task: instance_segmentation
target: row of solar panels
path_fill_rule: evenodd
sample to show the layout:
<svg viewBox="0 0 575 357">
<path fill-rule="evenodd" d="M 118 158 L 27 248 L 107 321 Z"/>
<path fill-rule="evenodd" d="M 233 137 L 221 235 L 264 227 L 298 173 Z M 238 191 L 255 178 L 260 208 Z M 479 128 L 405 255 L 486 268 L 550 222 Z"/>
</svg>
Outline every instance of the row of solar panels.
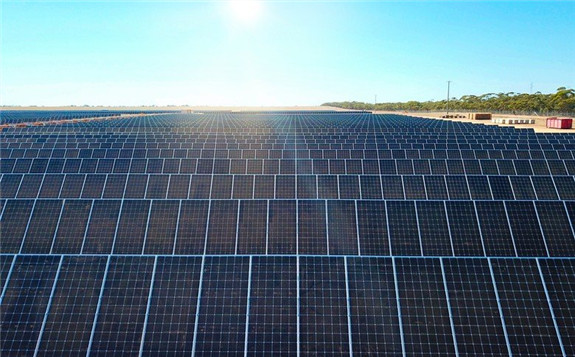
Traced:
<svg viewBox="0 0 575 357">
<path fill-rule="evenodd" d="M 473 137 L 480 139 L 499 137 L 503 140 L 508 140 L 505 136 L 509 135 L 510 139 L 521 138 L 526 140 L 534 140 L 561 139 L 561 136 L 567 135 L 567 140 L 572 143 L 573 135 L 568 133 L 541 133 L 541 136 L 537 136 L 533 129 L 523 129 L 517 130 L 512 127 L 481 126 L 473 124 L 469 127 L 455 128 L 451 127 L 435 128 L 387 127 L 383 125 L 376 128 L 370 125 L 356 128 L 348 127 L 343 135 L 336 124 L 329 127 L 311 127 L 300 128 L 285 126 L 239 126 L 232 128 L 219 126 L 199 126 L 193 117 L 183 121 L 178 125 L 170 125 L 170 120 L 153 126 L 146 126 L 144 122 L 146 117 L 136 119 L 110 120 L 105 123 L 98 121 L 75 123 L 63 123 L 56 125 L 9 128 L 4 130 L 12 135 L 24 135 L 28 134 L 52 136 L 76 133 L 89 136 L 102 134 L 135 135 L 144 135 L 149 136 L 182 134 L 196 136 L 201 136 L 205 135 L 221 137 L 234 133 L 241 135 L 284 135 L 291 139 L 301 136 L 317 135 L 322 136 L 329 135 L 364 136 L 382 138 L 388 135 L 398 135 L 403 138 L 408 138 L 412 135 L 439 135 L 443 138 L 469 137 L 473 132 Z M 429 120 L 421 118 L 422 121 Z"/>
<path fill-rule="evenodd" d="M 573 230 L 575 215 L 575 202 L 511 201 L 390 201 L 334 200 L 61 200 L 7 200 L 1 217 L 3 242 L 0 248 L 1 253 L 54 254 L 302 254 L 408 256 L 474 256 L 575 257 L 575 240 Z"/>
<path fill-rule="evenodd" d="M 6 135 L 13 138 L 22 137 L 26 135 L 43 140 L 52 140 L 63 137 L 67 134 L 78 134 L 80 138 L 94 138 L 126 140 L 140 140 L 144 138 L 156 139 L 171 138 L 182 138 L 227 141 L 259 139 L 298 142 L 329 139 L 346 141 L 379 142 L 395 141 L 405 143 L 414 140 L 430 140 L 453 143 L 469 141 L 471 143 L 488 141 L 489 142 L 563 143 L 572 142 L 574 137 L 572 133 L 536 133 L 532 131 L 518 130 L 513 128 L 487 127 L 482 130 L 455 131 L 431 130 L 406 127 L 397 130 L 383 126 L 379 128 L 368 127 L 360 129 L 346 126 L 335 117 L 334 122 L 341 124 L 328 129 L 314 128 L 272 128 L 264 129 L 247 125 L 240 128 L 224 128 L 207 126 L 201 127 L 194 126 L 198 121 L 194 118 L 188 118 L 189 130 L 168 125 L 170 121 L 165 122 L 166 126 L 155 130 L 149 130 L 145 128 L 113 127 L 108 126 L 113 122 L 121 124 L 124 120 L 102 122 L 96 121 L 101 127 L 87 128 L 76 127 L 81 123 L 61 124 L 57 126 L 39 127 L 19 127 L 5 128 Z M 483 128 L 473 124 L 470 129 Z M 139 117 L 130 121 L 143 120 Z M 346 127 L 345 131 L 336 129 Z M 44 129 L 52 129 L 49 133 Z"/>
<path fill-rule="evenodd" d="M 176 113 L 179 111 L 167 110 L 91 110 L 0 110 L 0 122 L 3 124 L 13 124 L 26 122 L 30 122 L 77 119 L 101 117 L 119 116 L 123 114 L 159 114 Z"/>
<path fill-rule="evenodd" d="M 0 124 L 7 124 L 27 122 L 46 121 L 55 120 L 72 119 L 96 117 L 105 117 L 123 114 L 131 114 L 140 113 L 140 111 L 110 111 L 106 110 L 90 111 L 64 111 L 42 110 L 0 110 Z"/>
<path fill-rule="evenodd" d="M 1 351 L 5 355 L 111 355 L 210 355 L 214 353 L 232 355 L 448 355 L 506 355 L 575 356 L 575 319 L 571 312 L 575 283 L 575 259 L 356 258 L 352 257 L 162 257 L 124 257 L 22 256 L 1 256 L 2 282 L 7 280 L 2 295 L 3 300 Z"/>
<path fill-rule="evenodd" d="M 30 174 L 24 175 L 6 174 L 0 176 L 2 188 L 0 198 L 139 198 L 162 199 L 319 199 L 372 199 L 460 200 L 575 200 L 575 181 L 572 176 L 440 176 L 420 176 L 414 175 L 396 176 L 314 175 L 196 175 L 94 174 Z"/>
<path fill-rule="evenodd" d="M 551 176 L 575 175 L 575 160 L 475 160 L 471 159 L 461 160 L 429 160 L 425 159 L 411 160 L 326 160 L 228 159 L 78 159 L 74 158 L 62 159 L 3 159 L 0 163 L 0 174 L 79 174 L 118 174 L 122 173 L 139 174 L 201 174 L 226 175 L 230 174 L 275 175 L 394 175 L 468 175 Z"/>
<path fill-rule="evenodd" d="M 361 150 L 386 152 L 393 149 L 397 155 L 403 150 L 408 152 L 403 155 L 415 155 L 418 151 L 438 150 L 460 151 L 479 150 L 535 151 L 572 150 L 575 144 L 571 143 L 545 143 L 506 142 L 483 140 L 485 142 L 465 143 L 460 142 L 450 143 L 445 141 L 428 139 L 410 143 L 396 142 L 377 142 L 366 140 L 357 140 L 341 142 L 326 142 L 329 140 L 317 140 L 302 142 L 295 142 L 288 140 L 264 140 L 260 141 L 256 138 L 248 140 L 218 140 L 188 139 L 174 138 L 126 140 L 107 140 L 95 138 L 79 138 L 75 135 L 70 135 L 66 141 L 42 141 L 31 137 L 23 138 L 9 138 L 4 136 L 5 140 L 0 145 L 1 149 L 79 149 L 87 148 L 96 149 L 179 149 L 256 150 L 287 150 L 291 151 L 320 150 Z"/>
<path fill-rule="evenodd" d="M 273 132 L 267 133 L 226 131 L 222 132 L 200 131 L 181 132 L 169 129 L 149 132 L 104 131 L 88 129 L 76 131 L 66 131 L 64 126 L 53 126 L 52 129 L 60 129 L 64 131 L 51 134 L 36 132 L 41 129 L 37 127 L 30 127 L 25 130 L 21 129 L 5 129 L 5 136 L 11 141 L 26 138 L 25 142 L 44 142 L 49 143 L 62 142 L 69 138 L 72 142 L 79 141 L 95 142 L 95 140 L 103 142 L 171 142 L 175 141 L 194 142 L 242 143 L 249 142 L 267 144 L 284 143 L 301 145 L 308 144 L 331 144 L 335 143 L 344 144 L 423 144 L 427 143 L 450 144 L 518 144 L 536 145 L 541 144 L 573 144 L 574 134 L 561 134 L 521 135 L 497 132 L 480 134 L 476 133 L 416 133 L 402 132 L 383 133 L 373 132 L 351 133 L 347 131 L 335 131 L 331 133 L 291 133 Z"/>
<path fill-rule="evenodd" d="M 448 121 L 409 117 L 398 115 L 347 114 L 323 115 L 261 115 L 221 114 L 208 113 L 204 114 L 180 114 L 156 115 L 107 121 L 106 123 L 96 121 L 70 124 L 64 124 L 65 127 L 73 126 L 77 128 L 96 128 L 100 127 L 113 128 L 117 127 L 155 129 L 167 126 L 178 128 L 186 128 L 195 127 L 200 129 L 217 130 L 236 130 L 257 129 L 261 130 L 278 129 L 290 131 L 310 131 L 318 132 L 327 131 L 342 125 L 348 127 L 350 132 L 371 130 L 376 131 L 392 131 L 405 130 L 437 131 L 444 132 L 469 131 L 486 132 L 499 130 L 491 126 L 475 125 L 471 123 Z M 44 127 L 39 131 L 54 131 L 49 127 Z M 513 128 L 502 128 L 501 131 L 513 131 Z M 525 129 L 521 132 L 532 133 L 532 129 Z M 64 114 L 64 116 L 71 118 L 70 114 Z M 334 117 L 337 117 L 337 122 L 333 121 Z"/>
<path fill-rule="evenodd" d="M 156 147 L 122 148 L 126 144 L 122 144 L 114 148 L 108 147 L 98 144 L 87 144 L 81 145 L 71 145 L 67 148 L 47 148 L 42 144 L 36 145 L 32 144 L 28 145 L 16 144 L 21 148 L 5 148 L 0 151 L 0 157 L 7 158 L 73 158 L 77 157 L 86 158 L 114 158 L 118 157 L 129 158 L 221 158 L 296 159 L 425 159 L 559 159 L 573 159 L 573 150 L 567 149 L 526 150 L 516 149 L 482 149 L 478 150 L 410 149 L 373 150 L 369 149 L 325 149 L 297 150 L 284 148 L 274 149 L 268 149 L 246 148 L 252 144 L 244 144 L 245 148 L 217 148 L 213 145 L 206 147 L 202 144 L 195 148 L 168 148 L 175 145 L 153 145 Z M 31 146 L 26 148 L 21 146 Z"/>
</svg>

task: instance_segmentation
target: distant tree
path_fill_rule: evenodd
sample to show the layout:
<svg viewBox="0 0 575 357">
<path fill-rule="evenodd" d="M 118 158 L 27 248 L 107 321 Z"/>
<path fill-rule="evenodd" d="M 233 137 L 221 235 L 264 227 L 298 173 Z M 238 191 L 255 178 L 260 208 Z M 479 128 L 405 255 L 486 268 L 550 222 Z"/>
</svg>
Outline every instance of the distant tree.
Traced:
<svg viewBox="0 0 575 357">
<path fill-rule="evenodd" d="M 460 98 L 450 98 L 450 109 L 455 110 L 486 111 L 503 111 L 526 112 L 557 112 L 569 114 L 575 114 L 575 90 L 570 88 L 563 87 L 559 87 L 555 93 L 549 94 L 542 94 L 541 92 L 531 93 L 533 94 L 512 92 L 488 93 L 478 96 L 474 95 L 465 95 Z M 364 110 L 378 110 L 399 111 L 403 110 L 416 111 L 440 111 L 446 109 L 446 100 L 435 101 L 434 100 L 423 102 L 415 101 L 383 103 L 374 104 L 354 101 L 324 103 L 323 105 L 338 107 L 347 109 Z"/>
</svg>

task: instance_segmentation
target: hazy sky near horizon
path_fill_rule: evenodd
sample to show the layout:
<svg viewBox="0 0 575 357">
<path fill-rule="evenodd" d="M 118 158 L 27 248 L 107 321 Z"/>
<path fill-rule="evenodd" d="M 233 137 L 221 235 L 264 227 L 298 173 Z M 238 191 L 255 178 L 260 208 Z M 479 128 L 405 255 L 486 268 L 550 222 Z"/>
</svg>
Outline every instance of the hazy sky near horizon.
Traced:
<svg viewBox="0 0 575 357">
<path fill-rule="evenodd" d="M 373 102 L 376 94 L 378 102 L 439 100 L 446 97 L 447 80 L 452 80 L 451 96 L 493 92 L 554 92 L 558 86 L 575 87 L 575 1 L 438 1 L 259 1 L 73 1 L 20 1 L 2 0 L 1 7 L 0 104 L 5 105 L 299 105 L 318 105 L 325 102 L 351 100 Z"/>
</svg>

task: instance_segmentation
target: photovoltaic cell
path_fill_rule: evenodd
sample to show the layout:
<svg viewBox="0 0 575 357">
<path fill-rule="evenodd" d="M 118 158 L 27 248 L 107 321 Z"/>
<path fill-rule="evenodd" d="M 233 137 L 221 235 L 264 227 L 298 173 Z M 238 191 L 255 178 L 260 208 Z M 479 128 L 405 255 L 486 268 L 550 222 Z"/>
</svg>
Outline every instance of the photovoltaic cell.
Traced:
<svg viewBox="0 0 575 357">
<path fill-rule="evenodd" d="M 547 248 L 542 235 L 535 209 L 532 202 L 515 201 L 513 202 L 507 202 L 506 206 L 510 224 L 518 254 L 520 256 L 526 256 L 543 257 L 547 256 Z"/>
<path fill-rule="evenodd" d="M 383 198 L 387 200 L 390 199 L 404 199 L 403 184 L 400 176 L 382 176 Z"/>
<path fill-rule="evenodd" d="M 300 200 L 298 203 L 298 254 L 326 254 L 328 247 L 326 227 L 326 208 L 325 201 L 308 201 Z"/>
<path fill-rule="evenodd" d="M 123 198 L 125 188 L 127 180 L 127 175 L 108 175 L 102 196 L 102 198 Z"/>
<path fill-rule="evenodd" d="M 244 201 L 240 201 L 240 208 L 238 226 L 238 231 L 237 254 L 266 254 L 267 238 L 267 201 L 263 200 L 246 200 Z"/>
<path fill-rule="evenodd" d="M 443 202 L 439 201 L 423 201 L 416 203 L 419 225 L 419 229 L 421 236 L 421 243 L 424 255 L 429 256 L 453 256 L 453 249 L 447 223 L 446 214 Z"/>
<path fill-rule="evenodd" d="M 92 206 L 92 200 L 68 200 L 64 202 L 63 209 L 59 221 L 52 250 L 53 253 L 58 254 L 79 254 L 81 251 L 85 231 Z"/>
<path fill-rule="evenodd" d="M 575 317 L 572 312 L 572 302 L 575 301 L 575 260 L 571 259 L 539 259 L 542 274 L 549 296 L 550 303 L 552 307 L 561 339 L 566 355 L 575 355 Z"/>
<path fill-rule="evenodd" d="M 249 319 L 247 347 L 247 353 L 251 355 L 295 354 L 297 350 L 297 272 L 295 257 L 273 257 L 253 256 L 251 273 Z"/>
<path fill-rule="evenodd" d="M 213 200 L 211 203 L 206 252 L 209 254 L 231 254 L 235 253 L 236 247 L 237 214 L 238 210 L 238 201 L 222 200 Z"/>
<path fill-rule="evenodd" d="M 511 348 L 513 354 L 522 355 L 530 354 L 539 355 L 562 355 L 556 331 L 553 324 L 552 317 L 539 272 L 535 260 L 531 259 L 492 259 L 493 270 Z"/>
<path fill-rule="evenodd" d="M 14 257 L 15 256 L 9 255 L 0 255 L 0 294 L 2 293 L 7 281 L 7 279 Z"/>
<path fill-rule="evenodd" d="M 493 196 L 494 200 L 513 200 L 514 198 L 513 192 L 510 184 L 508 176 L 488 176 L 488 178 Z"/>
<path fill-rule="evenodd" d="M 498 308 L 497 301 L 487 260 L 479 259 L 448 259 L 443 260 L 445 272 L 445 278 L 448 290 L 454 328 L 459 354 L 471 356 L 483 355 L 498 356 L 509 355 L 505 338 L 505 334 Z"/>
<path fill-rule="evenodd" d="M 96 324 L 91 349 L 92 354 L 107 354 L 113 351 L 122 351 L 127 354 L 135 354 L 139 352 L 148 300 L 149 291 L 151 287 L 154 258 L 147 257 L 113 256 L 107 273 L 100 307 L 96 319 Z"/>
<path fill-rule="evenodd" d="M 144 198 L 146 190 L 148 179 L 148 175 L 136 175 L 130 174 L 127 179 L 127 182 L 124 194 L 124 198 L 133 199 Z"/>
<path fill-rule="evenodd" d="M 113 245 L 113 249 L 114 254 L 142 254 L 144 243 L 148 222 L 148 217 L 150 210 L 151 201 L 143 200 L 123 200 L 118 225 Z M 110 226 L 110 232 L 112 227 Z"/>
<path fill-rule="evenodd" d="M 114 240 L 120 207 L 121 202 L 114 200 L 105 200 L 101 201 L 95 201 L 93 204 L 88 227 L 84 241 L 82 253 L 93 254 L 110 254 Z"/>
<path fill-rule="evenodd" d="M 403 329 L 405 350 L 407 355 L 453 355 L 455 351 L 454 341 L 451 329 L 450 319 L 443 281 L 441 268 L 439 259 L 400 258 L 395 260 L 397 272 L 397 276 L 400 299 L 401 317 Z"/>
<path fill-rule="evenodd" d="M 550 256 L 575 256 L 575 240 L 569 220 L 562 202 L 537 202 L 535 203 L 542 229 Z"/>
<path fill-rule="evenodd" d="M 372 258 L 368 259 L 358 258 L 348 258 L 348 270 L 351 330 L 353 346 L 353 353 L 361 355 L 368 354 L 388 355 L 393 354 L 399 355 L 402 351 L 393 268 L 391 258 Z"/>
<path fill-rule="evenodd" d="M 254 181 L 254 176 L 235 175 L 233 183 L 233 199 L 250 199 L 253 197 Z"/>
<path fill-rule="evenodd" d="M 60 257 L 54 256 L 18 256 L 2 302 L 2 313 L 0 317 L 2 329 L 0 351 L 4 355 L 33 355 L 39 335 L 59 265 Z"/>
<path fill-rule="evenodd" d="M 211 196 L 212 199 L 230 199 L 232 195 L 232 184 L 233 176 L 229 175 L 215 175 L 212 177 Z"/>
<path fill-rule="evenodd" d="M 452 200 L 469 200 L 470 196 L 465 176 L 445 176 L 448 192 L 449 198 Z"/>
<path fill-rule="evenodd" d="M 479 226 L 481 231 L 485 249 L 487 256 L 516 256 L 516 249 L 508 222 L 505 207 L 503 202 L 496 201 L 492 202 L 488 201 L 478 201 L 476 204 L 476 210 L 478 217 Z"/>
<path fill-rule="evenodd" d="M 106 266 L 107 257 L 92 257 L 66 256 L 63 261 L 58 278 L 55 291 L 51 301 L 50 309 L 39 347 L 39 355 L 66 355 L 83 354 L 87 352 L 93 323 Z"/>
<path fill-rule="evenodd" d="M 363 176 L 360 178 L 361 194 L 362 199 L 382 199 L 382 191 L 381 184 L 379 176 Z M 384 176 L 384 184 L 387 182 Z"/>
<path fill-rule="evenodd" d="M 552 179 L 550 176 L 532 176 L 531 178 L 538 200 L 557 200 L 558 198 L 556 189 Z"/>
<path fill-rule="evenodd" d="M 313 199 L 317 198 L 317 190 L 316 177 L 308 175 L 297 176 L 297 198 L 304 199 Z"/>
<path fill-rule="evenodd" d="M 403 184 L 405 192 L 405 198 L 409 200 L 421 200 L 426 199 L 426 194 L 424 185 L 423 176 L 403 176 Z"/>
<path fill-rule="evenodd" d="M 276 176 L 275 189 L 275 197 L 278 199 L 291 199 L 295 198 L 295 176 L 279 175 Z"/>
<path fill-rule="evenodd" d="M 2 234 L 2 244 L 0 244 L 0 249 L 2 253 L 19 253 L 22 241 L 26 232 L 26 228 L 30 218 L 34 205 L 34 201 L 28 200 L 8 200 L 5 205 L 0 224 Z"/>
<path fill-rule="evenodd" d="M 55 198 L 59 197 L 60 192 L 63 182 L 65 175 L 45 175 L 38 197 L 39 198 Z"/>
<path fill-rule="evenodd" d="M 153 201 L 147 225 L 147 231 L 144 252 L 146 254 L 172 254 L 174 247 L 174 243 L 179 215 L 180 202 L 173 200 L 158 201 Z"/>
<path fill-rule="evenodd" d="M 445 181 L 443 176 L 424 176 L 425 184 L 427 194 L 427 198 L 435 200 L 444 200 L 448 199 L 447 187 L 446 186 Z"/>
<path fill-rule="evenodd" d="M 481 237 L 478 226 L 475 209 L 472 202 L 462 201 L 446 201 L 447 216 L 449 221 L 450 232 L 455 256 L 480 256 L 484 255 L 483 246 Z"/>
<path fill-rule="evenodd" d="M 2 181 L 2 191 L 4 191 L 5 183 L 9 192 L 14 190 L 14 186 L 19 187 L 17 194 L 17 198 L 36 198 L 38 194 L 43 178 L 43 175 L 23 175 L 21 184 L 18 179 L 18 186 L 12 184 L 8 179 L 6 184 L 4 178 Z M 14 197 L 14 195 L 10 194 L 5 198 L 10 198 Z"/>
<path fill-rule="evenodd" d="M 553 179 L 560 198 L 562 200 L 575 200 L 575 179 L 571 176 L 554 176 Z"/>
<path fill-rule="evenodd" d="M 60 194 L 60 198 L 79 198 L 81 194 L 85 178 L 85 175 L 79 174 L 69 174 L 65 176 L 65 177 Z"/>
<path fill-rule="evenodd" d="M 358 176 L 338 176 L 339 184 L 339 199 L 359 199 L 360 197 L 359 180 Z"/>
<path fill-rule="evenodd" d="M 84 184 L 81 196 L 81 198 L 92 198 L 96 199 L 101 197 L 103 193 L 104 186 L 106 182 L 106 175 L 87 175 Z"/>
<path fill-rule="evenodd" d="M 195 345 L 195 353 L 200 355 L 209 354 L 215 351 L 222 354 L 232 355 L 243 354 L 245 347 L 245 336 L 248 287 L 249 259 L 244 257 L 206 257 L 203 271 L 200 307 Z"/>
<path fill-rule="evenodd" d="M 515 197 L 515 199 L 520 200 L 535 200 L 536 197 L 530 177 L 526 176 L 511 176 L 509 177 Z"/>
<path fill-rule="evenodd" d="M 168 199 L 186 199 L 188 195 L 190 179 L 190 175 L 171 175 L 170 178 L 167 196 Z"/>
<path fill-rule="evenodd" d="M 353 255 L 358 254 L 358 246 L 357 223 L 355 201 L 335 200 L 327 200 L 328 226 L 329 238 L 328 236 L 329 251 L 331 255 Z"/>
<path fill-rule="evenodd" d="M 162 199 L 166 198 L 167 192 L 167 188 L 169 181 L 169 176 L 159 175 L 150 175 L 148 179 L 148 183 L 145 197 L 151 199 Z"/>
<path fill-rule="evenodd" d="M 198 294 L 201 265 L 201 258 L 195 257 L 159 257 L 157 263 L 149 309 L 149 315 L 143 347 L 143 355 L 152 356 L 174 354 L 184 354 L 191 355 L 192 351 Z"/>
<path fill-rule="evenodd" d="M 292 200 L 273 200 L 269 202 L 268 229 L 268 254 L 295 254 L 297 251 L 296 238 L 297 232 L 296 201 Z"/>
<path fill-rule="evenodd" d="M 14 198 L 18 192 L 22 179 L 22 175 L 2 175 L 2 179 L 0 182 L 2 189 L 0 192 L 0 197 L 5 198 Z"/>
<path fill-rule="evenodd" d="M 191 200 L 189 201 L 182 201 L 180 211 L 178 229 L 175 246 L 176 254 L 204 254 L 206 235 L 209 201 L 205 200 Z"/>
<path fill-rule="evenodd" d="M 257 175 L 254 179 L 255 183 L 254 184 L 254 199 L 273 199 L 275 195 L 275 180 L 274 176 L 268 175 Z"/>
<path fill-rule="evenodd" d="M 419 236 L 418 227 L 414 202 L 410 201 L 388 201 L 386 206 L 389 229 L 389 233 L 391 245 L 391 255 L 417 256 L 422 254 L 422 249 Z"/>
<path fill-rule="evenodd" d="M 468 176 L 467 178 L 470 191 L 471 198 L 474 200 L 491 200 L 492 198 L 491 190 L 489 184 L 489 182 L 486 176 Z"/>
<path fill-rule="evenodd" d="M 360 244 L 361 255 L 390 255 L 389 239 L 388 235 L 385 202 L 381 201 L 357 201 L 358 232 Z"/>
<path fill-rule="evenodd" d="M 346 302 L 346 278 L 343 258 L 327 257 L 300 257 L 300 349 L 302 354 L 309 355 L 320 353 L 333 354 L 349 353 L 349 336 L 347 316 L 348 314 Z"/>
<path fill-rule="evenodd" d="M 53 243 L 54 235 L 62 206 L 62 201 L 52 200 L 38 200 L 35 205 L 28 226 L 22 249 L 22 253 L 29 253 L 42 254 L 50 253 L 51 248 Z"/>
</svg>

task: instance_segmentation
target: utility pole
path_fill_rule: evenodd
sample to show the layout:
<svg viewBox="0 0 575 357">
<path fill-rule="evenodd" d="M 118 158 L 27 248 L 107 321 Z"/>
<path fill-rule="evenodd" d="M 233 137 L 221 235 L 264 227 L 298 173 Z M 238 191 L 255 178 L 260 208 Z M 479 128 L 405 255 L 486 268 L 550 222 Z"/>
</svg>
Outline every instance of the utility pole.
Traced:
<svg viewBox="0 0 575 357">
<path fill-rule="evenodd" d="M 451 81 L 447 81 L 448 86 L 447 87 L 447 104 L 446 113 L 448 116 L 449 112 L 449 107 L 450 91 L 450 85 Z"/>
</svg>

